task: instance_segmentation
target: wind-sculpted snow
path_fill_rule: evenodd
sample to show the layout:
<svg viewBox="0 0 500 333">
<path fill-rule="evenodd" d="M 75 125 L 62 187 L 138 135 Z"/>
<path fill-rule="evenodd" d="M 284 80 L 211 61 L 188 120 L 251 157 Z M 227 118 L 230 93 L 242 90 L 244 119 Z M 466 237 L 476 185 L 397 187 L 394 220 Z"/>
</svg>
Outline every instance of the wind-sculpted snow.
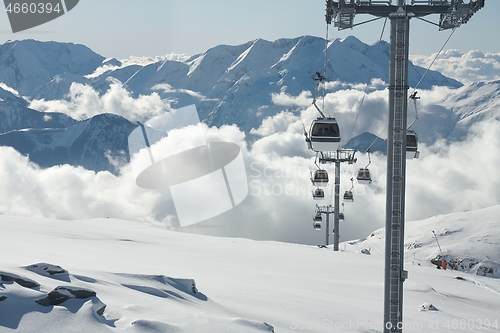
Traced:
<svg viewBox="0 0 500 333">
<path fill-rule="evenodd" d="M 275 332 L 272 325 L 258 319 L 255 314 L 247 315 L 222 298 L 209 296 L 199 289 L 194 279 L 174 278 L 160 274 L 152 275 L 145 272 L 164 272 L 169 271 L 160 259 L 164 254 L 182 262 L 188 258 L 179 255 L 175 246 L 169 250 L 170 245 L 154 235 L 154 228 L 145 234 L 139 224 L 116 220 L 105 219 L 90 221 L 84 234 L 73 228 L 68 229 L 59 222 L 36 225 L 14 223 L 12 231 L 26 228 L 25 241 L 33 236 L 31 244 L 35 246 L 45 244 L 49 247 L 39 252 L 23 241 L 17 244 L 26 251 L 13 255 L 32 257 L 41 254 L 52 263 L 39 263 L 26 266 L 4 266 L 9 272 L 0 271 L 0 332 L 11 329 L 21 332 L 33 332 L 33 327 L 46 332 L 62 332 L 70 330 L 74 332 L 190 332 L 240 332 L 244 333 Z M 192 260 L 180 265 L 170 264 L 172 273 L 182 274 L 183 267 L 192 267 L 197 261 L 189 254 Z M 66 242 L 83 245 L 88 251 L 77 250 L 71 245 L 60 252 L 52 244 L 53 240 L 60 245 Z M 228 284 L 226 289 L 235 292 L 241 287 L 237 278 Z M 142 270 L 136 270 L 137 260 L 156 264 Z M 152 251 L 149 259 L 144 256 L 143 250 Z M 58 253 L 62 256 L 58 259 L 50 255 Z M 56 261 L 63 262 L 62 266 L 51 264 Z M 206 274 L 198 271 L 197 276 L 201 278 Z M 2 226 L 11 223 L 2 219 Z M 175 232 L 171 240 L 176 243 Z M 220 276 L 221 280 L 227 280 L 227 276 Z M 117 234 L 115 227 L 121 227 Z M 7 248 L 0 246 L 2 252 Z M 59 260 L 63 257 L 70 260 Z"/>
<path fill-rule="evenodd" d="M 0 250 L 3 260 L 0 266 L 0 332 L 32 333 L 34 329 L 49 333 L 64 332 L 155 332 L 202 333 L 237 332 L 246 333 L 314 331 L 318 333 L 383 331 L 383 271 L 384 259 L 379 230 L 364 240 L 342 243 L 340 251 L 296 244 L 254 241 L 238 238 L 222 238 L 185 234 L 126 220 L 102 219 L 72 221 L 1 216 L 0 221 Z M 436 230 L 444 254 L 486 256 L 497 261 L 499 232 L 497 224 L 499 205 L 482 210 L 441 216 L 408 224 L 407 241 L 419 245 L 406 251 L 405 268 L 410 274 L 405 284 L 404 331 L 414 333 L 439 331 L 478 332 L 477 327 L 498 329 L 500 300 L 497 280 L 469 271 L 434 269 L 429 259 L 439 251 L 430 230 Z M 67 274 L 67 281 L 58 279 L 57 274 Z"/>
</svg>

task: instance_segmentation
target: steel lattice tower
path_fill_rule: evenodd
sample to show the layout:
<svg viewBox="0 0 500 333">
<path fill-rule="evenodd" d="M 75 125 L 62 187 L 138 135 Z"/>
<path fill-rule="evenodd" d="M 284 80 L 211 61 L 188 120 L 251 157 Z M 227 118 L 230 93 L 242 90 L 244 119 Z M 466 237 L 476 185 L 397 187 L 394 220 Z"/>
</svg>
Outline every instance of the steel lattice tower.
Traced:
<svg viewBox="0 0 500 333">
<path fill-rule="evenodd" d="M 389 111 L 387 165 L 386 217 L 385 230 L 386 239 L 385 254 L 384 322 L 384 332 L 402 332 L 403 324 L 403 283 L 407 277 L 407 273 L 404 269 L 404 237 L 405 213 L 406 151 L 406 135 L 408 88 L 409 32 L 411 18 L 417 18 L 433 14 L 440 14 L 439 30 L 454 29 L 467 22 L 475 12 L 484 7 L 485 0 L 470 0 L 468 4 L 460 0 L 341 0 L 337 1 L 326 0 L 326 20 L 329 25 L 334 20 L 334 25 L 340 30 L 355 27 L 354 18 L 356 14 L 369 14 L 382 18 L 389 18 L 391 23 L 390 47 L 389 100 Z"/>
</svg>

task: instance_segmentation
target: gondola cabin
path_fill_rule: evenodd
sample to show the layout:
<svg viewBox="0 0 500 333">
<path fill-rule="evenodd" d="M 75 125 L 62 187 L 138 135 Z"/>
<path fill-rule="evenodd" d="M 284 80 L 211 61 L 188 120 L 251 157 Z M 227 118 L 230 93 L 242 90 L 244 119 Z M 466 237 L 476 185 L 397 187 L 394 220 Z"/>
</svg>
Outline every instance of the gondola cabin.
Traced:
<svg viewBox="0 0 500 333">
<path fill-rule="evenodd" d="M 416 134 L 413 130 L 407 130 L 406 145 L 406 159 L 409 159 L 418 158 L 419 153 L 418 152 L 418 140 Z"/>
<path fill-rule="evenodd" d="M 363 184 L 366 185 L 371 184 L 372 181 L 371 176 L 369 169 L 365 168 L 361 168 L 358 172 L 356 177 L 359 184 Z"/>
<path fill-rule="evenodd" d="M 321 226 L 322 218 L 320 214 L 318 214 L 314 216 L 313 221 L 313 226 L 315 230 L 317 230 L 321 229 Z"/>
<path fill-rule="evenodd" d="M 339 127 L 337 122 L 335 118 L 325 118 L 321 117 L 313 121 L 311 125 L 309 134 L 310 144 L 312 150 L 317 152 L 336 151 L 339 147 L 341 139 Z"/>
<path fill-rule="evenodd" d="M 319 169 L 321 170 L 316 170 L 313 176 L 312 180 L 315 186 L 324 187 L 328 185 L 329 178 L 328 177 L 328 172 L 325 170 L 323 170 Z"/>
<path fill-rule="evenodd" d="M 339 213 L 339 220 L 344 220 L 345 218 L 344 213 Z"/>
<path fill-rule="evenodd" d="M 344 201 L 349 202 L 353 202 L 354 200 L 352 191 L 347 191 L 345 192 L 343 197 Z"/>
<path fill-rule="evenodd" d="M 316 200 L 323 200 L 325 198 L 325 194 L 323 189 L 319 188 L 318 188 L 313 191 L 313 199 Z"/>
</svg>

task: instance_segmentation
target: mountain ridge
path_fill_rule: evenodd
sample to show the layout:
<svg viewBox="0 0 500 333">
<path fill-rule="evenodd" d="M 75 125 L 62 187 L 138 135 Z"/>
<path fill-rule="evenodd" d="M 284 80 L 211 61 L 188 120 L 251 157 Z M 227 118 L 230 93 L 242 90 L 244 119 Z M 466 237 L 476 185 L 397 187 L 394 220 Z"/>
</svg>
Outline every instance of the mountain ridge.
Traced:
<svg viewBox="0 0 500 333">
<path fill-rule="evenodd" d="M 234 123 L 247 134 L 254 128 L 258 128 L 267 117 L 272 117 L 285 109 L 295 114 L 305 108 L 299 105 L 284 106 L 273 103 L 273 94 L 284 94 L 295 96 L 314 88 L 313 76 L 316 71 L 322 71 L 325 47 L 325 39 L 312 36 L 302 36 L 294 38 L 283 38 L 273 41 L 258 39 L 237 46 L 219 45 L 183 61 L 166 60 L 144 65 L 128 65 L 121 68 L 122 63 L 101 56 L 84 46 L 72 43 L 40 42 L 32 40 L 8 42 L 0 46 L 0 80 L 6 89 L 0 88 L 0 144 L 10 145 L 45 166 L 50 166 L 49 159 L 40 158 L 38 152 L 46 151 L 47 156 L 57 156 L 55 164 L 65 163 L 82 166 L 83 157 L 64 159 L 74 142 L 60 143 L 60 153 L 56 153 L 44 140 L 55 143 L 57 134 L 79 128 L 77 120 L 62 113 L 36 111 L 29 107 L 34 99 L 69 101 L 69 89 L 74 84 L 91 87 L 101 97 L 109 91 L 111 85 L 117 83 L 127 90 L 132 98 L 157 94 L 171 109 L 196 103 L 201 120 L 211 127 Z M 500 86 L 495 83 L 478 83 L 465 86 L 436 72 L 429 71 L 421 84 L 422 89 L 436 83 L 453 89 L 449 103 L 432 105 L 422 112 L 420 123 L 430 124 L 419 128 L 421 141 L 428 144 L 442 137 L 450 136 L 459 141 L 475 121 L 465 121 L 473 116 L 479 119 L 496 116 L 495 111 L 475 113 L 469 109 L 475 90 L 484 95 L 496 91 L 495 96 L 500 96 Z M 385 42 L 366 45 L 353 36 L 343 39 L 334 39 L 328 43 L 327 77 L 356 84 L 367 82 L 369 69 L 373 65 L 373 77 L 387 80 L 389 44 Z M 92 124 L 96 131 L 89 130 L 86 139 L 91 141 L 97 153 L 85 167 L 98 171 L 116 169 L 103 152 L 112 151 L 111 156 L 121 156 L 126 149 L 123 143 L 133 125 L 131 120 L 116 120 L 118 138 L 112 140 L 117 146 L 110 145 L 102 140 L 106 135 L 97 132 L 106 128 L 105 123 L 112 118 L 98 117 Z M 410 64 L 410 83 L 417 83 L 425 69 Z M 452 101 L 459 102 L 462 91 L 469 100 L 456 107 Z M 490 109 L 491 99 L 484 99 L 480 110 Z M 30 66 L 37 67 L 28 76 L 24 76 Z M 461 132 L 453 136 L 449 134 L 460 126 Z M 91 132 L 100 139 L 89 137 Z"/>
</svg>

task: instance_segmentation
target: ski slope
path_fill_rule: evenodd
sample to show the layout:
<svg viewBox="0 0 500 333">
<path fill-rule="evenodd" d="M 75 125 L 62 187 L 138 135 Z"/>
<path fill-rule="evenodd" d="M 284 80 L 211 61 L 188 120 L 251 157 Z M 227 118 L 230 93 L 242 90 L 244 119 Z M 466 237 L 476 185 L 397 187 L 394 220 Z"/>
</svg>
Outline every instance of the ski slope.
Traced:
<svg viewBox="0 0 500 333">
<path fill-rule="evenodd" d="M 305 245 L 203 236 L 165 230 L 156 226 L 115 219 L 97 219 L 76 221 L 0 216 L 0 332 L 180 332 L 239 332 L 383 332 L 383 231 L 379 230 L 363 240 L 342 243 L 339 252 Z M 500 205 L 481 210 L 440 216 L 407 223 L 407 244 L 420 244 L 409 249 L 406 255 L 409 278 L 405 283 L 404 332 L 500 332 L 500 279 L 476 275 L 473 269 L 463 271 L 437 270 L 427 261 L 440 252 L 430 230 L 435 230 L 445 255 L 489 260 L 493 263 L 499 263 L 500 231 L 499 227 Z M 36 303 L 58 287 L 59 293 L 70 298 L 57 305 L 44 306 Z M 38 283 L 36 288 L 23 287 L 27 282 Z M 370 249 L 371 255 L 361 253 L 361 249 Z M 85 291 L 96 296 L 84 297 Z M 14 278 L 19 282 L 5 281 Z"/>
</svg>

